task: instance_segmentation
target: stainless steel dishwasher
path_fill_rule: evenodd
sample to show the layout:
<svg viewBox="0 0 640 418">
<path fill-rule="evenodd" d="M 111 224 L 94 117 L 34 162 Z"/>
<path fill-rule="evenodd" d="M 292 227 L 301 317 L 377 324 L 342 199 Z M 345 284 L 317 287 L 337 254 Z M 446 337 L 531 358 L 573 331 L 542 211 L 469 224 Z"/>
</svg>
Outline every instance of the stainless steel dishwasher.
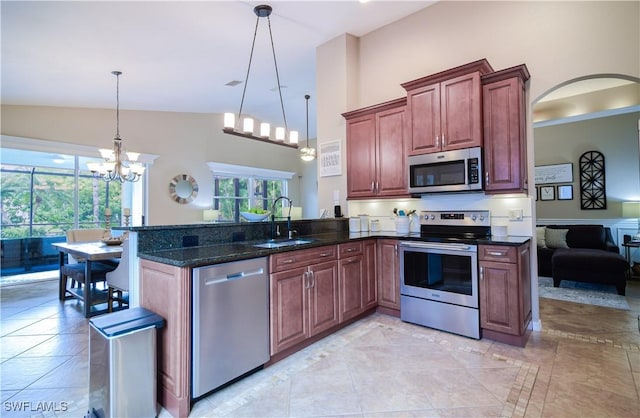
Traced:
<svg viewBox="0 0 640 418">
<path fill-rule="evenodd" d="M 192 398 L 195 399 L 261 366 L 269 360 L 269 304 L 267 258 L 262 257 L 193 269 L 192 312 Z"/>
</svg>

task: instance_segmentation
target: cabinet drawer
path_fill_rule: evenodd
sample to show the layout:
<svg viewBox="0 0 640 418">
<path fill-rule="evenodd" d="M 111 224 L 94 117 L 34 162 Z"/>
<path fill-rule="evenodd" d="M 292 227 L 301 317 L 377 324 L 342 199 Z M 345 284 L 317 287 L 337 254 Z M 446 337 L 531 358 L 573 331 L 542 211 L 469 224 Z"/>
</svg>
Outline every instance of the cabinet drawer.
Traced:
<svg viewBox="0 0 640 418">
<path fill-rule="evenodd" d="M 320 262 L 332 260 L 336 260 L 336 246 L 334 245 L 320 247 L 294 251 L 291 251 L 270 255 L 270 273 L 292 269 L 292 268 L 303 267 Z"/>
<path fill-rule="evenodd" d="M 509 263 L 517 263 L 518 247 L 507 246 L 487 245 L 480 245 L 478 248 L 478 259 L 484 261 L 495 261 Z"/>
<path fill-rule="evenodd" d="M 343 243 L 338 245 L 338 257 L 343 258 L 362 254 L 363 248 L 363 244 L 361 240 L 356 242 Z"/>
</svg>

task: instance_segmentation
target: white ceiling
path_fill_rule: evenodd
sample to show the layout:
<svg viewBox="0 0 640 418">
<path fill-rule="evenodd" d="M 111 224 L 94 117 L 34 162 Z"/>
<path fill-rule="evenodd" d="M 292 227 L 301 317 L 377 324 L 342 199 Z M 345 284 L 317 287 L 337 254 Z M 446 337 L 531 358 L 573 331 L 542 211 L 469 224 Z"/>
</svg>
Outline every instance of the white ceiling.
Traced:
<svg viewBox="0 0 640 418">
<path fill-rule="evenodd" d="M 245 80 L 251 44 L 257 19 L 253 7 L 264 2 L 246 1 L 145 1 L 135 2 L 113 1 L 84 1 L 42 2 L 1 0 L 1 100 L 3 104 L 115 108 L 116 80 L 111 71 L 120 69 L 120 109 L 216 113 L 239 110 L 243 84 L 233 87 L 224 86 L 231 80 Z M 315 47 L 345 32 L 360 36 L 431 5 L 434 1 L 372 1 L 364 3 L 353 1 L 270 1 L 273 11 L 270 18 L 287 120 L 290 129 L 298 129 L 305 139 L 305 94 L 310 94 L 309 111 L 309 135 L 315 138 Z M 256 45 L 243 111 L 278 126 L 283 123 L 269 38 L 267 20 L 262 17 L 259 21 Z"/>
</svg>

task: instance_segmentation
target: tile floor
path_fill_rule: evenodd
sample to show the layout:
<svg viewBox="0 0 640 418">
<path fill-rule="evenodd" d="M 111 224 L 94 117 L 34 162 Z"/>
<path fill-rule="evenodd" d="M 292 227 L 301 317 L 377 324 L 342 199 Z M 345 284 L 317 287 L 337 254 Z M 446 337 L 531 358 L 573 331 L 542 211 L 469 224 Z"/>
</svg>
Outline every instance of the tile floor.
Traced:
<svg viewBox="0 0 640 418">
<path fill-rule="evenodd" d="M 201 400 L 194 405 L 190 417 L 238 417 L 291 416 L 444 417 L 477 416 L 500 417 L 640 417 L 640 338 L 638 318 L 640 311 L 640 282 L 635 282 L 628 288 L 630 311 L 541 299 L 542 332 L 534 332 L 525 348 L 513 347 L 487 340 L 478 341 L 404 323 L 395 318 L 377 314 L 356 323 L 264 370 Z M 79 304 L 73 301 L 61 303 L 57 300 L 57 283 L 48 281 L 35 284 L 1 288 L 0 354 L 1 396 L 0 417 L 80 417 L 85 414 L 88 402 L 88 321 L 81 316 Z M 163 408 L 159 417 L 170 417 Z"/>
</svg>

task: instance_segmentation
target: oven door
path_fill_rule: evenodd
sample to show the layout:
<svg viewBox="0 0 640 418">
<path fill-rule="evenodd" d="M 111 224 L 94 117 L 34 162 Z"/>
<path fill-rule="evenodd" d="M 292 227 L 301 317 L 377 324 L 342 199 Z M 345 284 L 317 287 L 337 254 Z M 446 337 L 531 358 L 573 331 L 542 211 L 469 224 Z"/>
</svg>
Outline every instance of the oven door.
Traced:
<svg viewBox="0 0 640 418">
<path fill-rule="evenodd" d="M 478 294 L 477 245 L 459 243 L 401 242 L 399 246 L 400 252 L 400 294 L 473 308 L 478 308 L 479 301 Z"/>
</svg>

